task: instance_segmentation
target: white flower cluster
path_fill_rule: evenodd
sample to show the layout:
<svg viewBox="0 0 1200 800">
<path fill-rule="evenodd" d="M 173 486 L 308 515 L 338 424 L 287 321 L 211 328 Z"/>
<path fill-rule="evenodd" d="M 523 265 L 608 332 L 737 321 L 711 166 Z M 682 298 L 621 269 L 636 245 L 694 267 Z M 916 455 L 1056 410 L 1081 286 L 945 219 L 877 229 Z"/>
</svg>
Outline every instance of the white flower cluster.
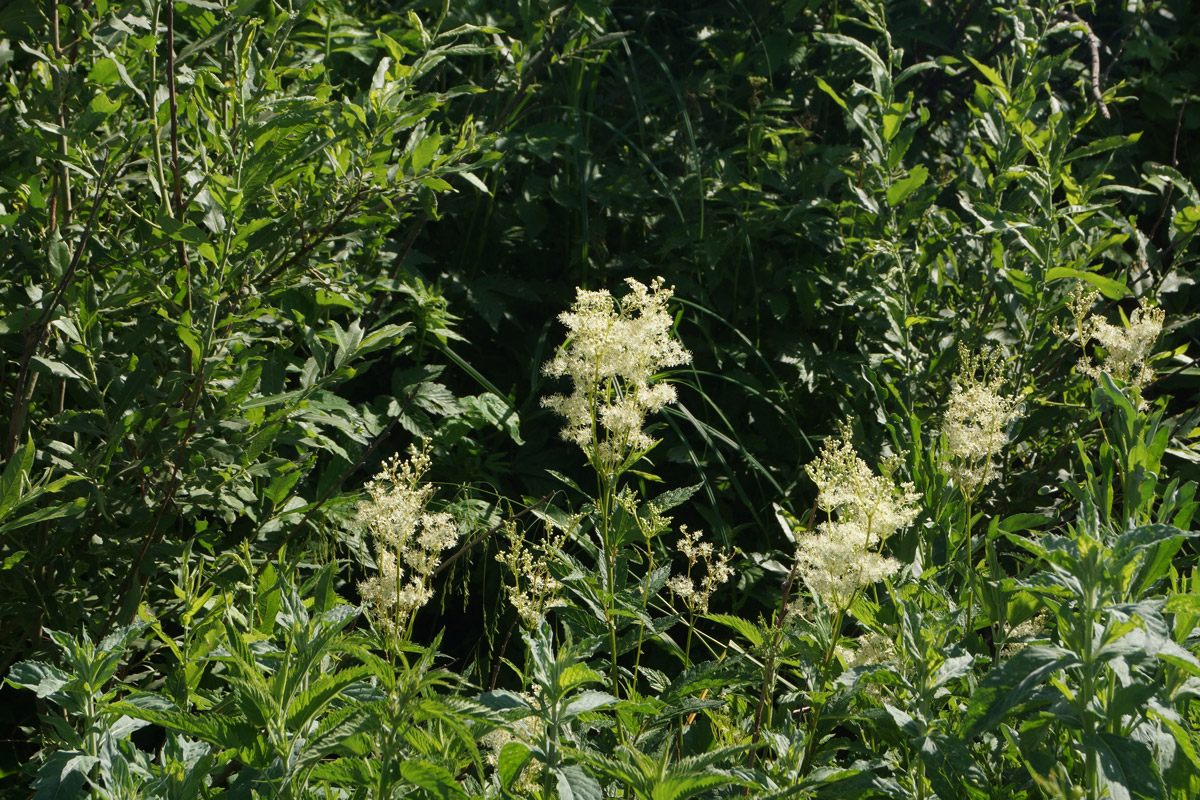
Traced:
<svg viewBox="0 0 1200 800">
<path fill-rule="evenodd" d="M 874 631 L 869 631 L 855 639 L 856 648 L 852 649 L 839 645 L 836 650 L 848 669 L 859 666 L 863 666 L 889 663 L 896 659 L 895 644 L 887 635 Z"/>
<path fill-rule="evenodd" d="M 687 575 L 672 576 L 667 582 L 668 589 L 682 600 L 692 614 L 707 614 L 709 600 L 714 592 L 732 576 L 732 570 L 729 566 L 730 555 L 725 552 L 717 552 L 711 542 L 701 542 L 702 531 L 690 532 L 686 526 L 681 526 L 680 533 L 681 537 L 677 544 L 679 552 L 688 559 Z M 693 567 L 702 560 L 705 566 L 705 573 L 698 583 L 691 578 Z"/>
<path fill-rule="evenodd" d="M 433 596 L 428 582 L 440 562 L 442 552 L 458 543 L 459 533 L 452 516 L 444 512 L 432 513 L 425 510 L 433 492 L 433 488 L 420 482 L 430 463 L 429 452 L 427 448 L 413 453 L 408 460 L 396 456 L 384 463 L 381 472 L 365 486 L 369 499 L 359 505 L 356 521 L 374 539 L 377 575 L 359 584 L 359 593 L 381 631 L 390 636 L 403 636 L 414 613 Z"/>
<path fill-rule="evenodd" d="M 508 549 L 497 554 L 496 560 L 507 566 L 514 579 L 514 585 L 504 585 L 505 594 L 518 613 L 525 628 L 533 630 L 539 626 L 548 609 L 566 604 L 557 596 L 563 585 L 551 574 L 550 559 L 554 550 L 562 545 L 566 535 L 564 530 L 555 535 L 552 530 L 545 542 L 530 547 L 513 521 L 505 527 L 509 544 Z"/>
<path fill-rule="evenodd" d="M 559 317 L 570 333 L 566 343 L 542 371 L 550 377 L 569 377 L 574 385 L 571 394 L 549 396 L 542 403 L 568 420 L 562 437 L 581 446 L 590 458 L 611 469 L 621 464 L 629 451 L 644 452 L 655 443 L 642 429 L 646 417 L 676 399 L 673 385 L 650 382 L 664 368 L 690 363 L 690 355 L 671 335 L 672 319 L 666 308 L 672 293 L 659 277 L 649 286 L 628 278 L 629 294 L 617 301 L 608 291 L 579 291 L 573 308 Z"/>
<path fill-rule="evenodd" d="M 919 512 L 916 502 L 918 496 L 910 483 L 897 485 L 889 474 L 875 475 L 856 453 L 850 441 L 849 426 L 843 426 L 840 438 L 827 439 L 818 458 L 805 469 L 818 488 L 818 505 L 835 518 L 820 525 L 815 533 L 801 537 L 796 554 L 798 570 L 811 590 L 829 610 L 846 610 L 859 590 L 898 571 L 900 563 L 877 552 L 885 539 L 914 520 Z"/>
<path fill-rule="evenodd" d="M 1085 351 L 1079 363 L 1080 371 L 1098 380 L 1101 373 L 1106 373 L 1131 388 L 1138 396 L 1139 405 L 1144 407 L 1145 403 L 1140 398 L 1140 390 L 1149 383 L 1153 376 L 1149 361 L 1154 345 L 1161 333 L 1165 317 L 1163 309 L 1147 307 L 1144 300 L 1129 319 L 1126 327 L 1112 325 L 1099 315 L 1089 315 L 1099 292 L 1085 292 L 1080 286 L 1072 295 L 1069 307 L 1075 319 L 1079 344 Z M 1089 341 L 1097 344 L 1104 349 L 1104 360 L 1101 366 L 1094 365 L 1085 352 Z"/>
<path fill-rule="evenodd" d="M 961 370 L 957 377 L 950 397 L 942 431 L 946 441 L 945 462 L 946 470 L 965 496 L 972 497 L 984 486 L 999 475 L 993 460 L 1007 441 L 1009 427 L 1019 416 L 1015 400 L 1001 393 L 1000 356 L 991 350 L 974 355 L 960 345 Z"/>
</svg>

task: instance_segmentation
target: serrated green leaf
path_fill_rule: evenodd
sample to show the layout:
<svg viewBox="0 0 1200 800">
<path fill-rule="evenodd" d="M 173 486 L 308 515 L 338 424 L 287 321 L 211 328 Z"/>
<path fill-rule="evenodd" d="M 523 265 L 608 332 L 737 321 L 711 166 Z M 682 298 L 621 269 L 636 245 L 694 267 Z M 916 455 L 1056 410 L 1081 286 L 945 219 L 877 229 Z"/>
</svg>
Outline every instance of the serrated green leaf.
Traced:
<svg viewBox="0 0 1200 800">
<path fill-rule="evenodd" d="M 100 762 L 99 758 L 87 755 L 79 751 L 62 750 L 50 754 L 40 767 L 33 785 L 37 790 L 32 800 L 73 800 L 78 797 L 85 781 L 93 768 Z"/>
<path fill-rule="evenodd" d="M 761 647 L 764 641 L 762 633 L 756 625 L 744 619 L 732 615 L 720 614 L 708 614 L 704 618 L 731 628 L 755 647 Z"/>
<path fill-rule="evenodd" d="M 26 661 L 13 665 L 5 679 L 16 686 L 34 691 L 39 698 L 46 698 L 68 684 L 73 680 L 72 676 L 60 668 L 42 662 L 32 661 Z"/>
<path fill-rule="evenodd" d="M 1024 648 L 984 676 L 973 694 L 963 721 L 963 738 L 969 740 L 988 730 L 1003 719 L 1007 714 L 1026 700 L 1050 673 L 1078 665 L 1078 657 L 1059 647 L 1037 645 Z"/>
<path fill-rule="evenodd" d="M 580 766 L 576 765 L 556 768 L 555 772 L 560 800 L 603 800 L 603 793 L 598 782 Z"/>
<path fill-rule="evenodd" d="M 0 478 L 0 520 L 3 520 L 20 499 L 34 459 L 35 451 L 32 439 L 28 439 L 23 447 L 14 454 L 8 461 Z"/>
<path fill-rule="evenodd" d="M 404 780 L 419 787 L 440 800 L 453 800 L 466 797 L 466 793 L 462 790 L 449 772 L 444 768 L 425 761 L 415 760 L 407 760 L 400 765 L 400 773 Z"/>
<path fill-rule="evenodd" d="M 609 706 L 616 702 L 616 698 L 606 692 L 591 690 L 581 693 L 570 702 L 562 712 L 564 719 L 569 719 L 581 713 Z"/>
<path fill-rule="evenodd" d="M 1102 778 L 1112 800 L 1132 800 L 1134 796 L 1148 800 L 1166 800 L 1166 791 L 1153 754 L 1148 746 L 1135 739 L 1101 731 L 1098 735 L 1083 734 L 1084 748 L 1094 749 L 1097 754 Z"/>
<path fill-rule="evenodd" d="M 929 176 L 928 169 L 919 164 L 912 167 L 906 177 L 894 183 L 888 188 L 886 195 L 889 205 L 897 207 L 915 191 L 926 182 Z"/>
</svg>

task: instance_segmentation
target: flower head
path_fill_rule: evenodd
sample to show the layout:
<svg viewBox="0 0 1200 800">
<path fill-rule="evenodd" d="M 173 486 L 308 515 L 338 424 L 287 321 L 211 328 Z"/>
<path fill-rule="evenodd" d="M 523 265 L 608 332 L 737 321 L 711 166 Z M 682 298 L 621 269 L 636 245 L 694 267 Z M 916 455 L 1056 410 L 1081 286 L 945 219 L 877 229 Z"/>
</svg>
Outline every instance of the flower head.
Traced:
<svg viewBox="0 0 1200 800">
<path fill-rule="evenodd" d="M 430 463 L 428 447 L 419 451 L 414 449 L 409 459 L 403 460 L 396 456 L 385 462 L 380 473 L 365 486 L 368 498 L 359 505 L 355 521 L 373 537 L 377 574 L 359 584 L 359 592 L 376 623 L 385 634 L 396 636 L 402 635 L 415 612 L 433 596 L 429 583 L 444 551 L 455 545 L 459 537 L 457 527 L 451 515 L 443 512 L 432 513 L 426 510 L 433 493 L 432 487 L 420 482 Z"/>
<path fill-rule="evenodd" d="M 957 377 L 950 397 L 942 431 L 946 441 L 945 464 L 947 472 L 954 480 L 964 495 L 971 496 L 999 475 L 993 460 L 1007 442 L 1009 427 L 1019 416 L 1015 399 L 1001 393 L 1000 356 L 992 349 L 975 355 L 960 345 L 961 370 Z"/>
<path fill-rule="evenodd" d="M 510 521 L 505 528 L 509 544 L 507 549 L 497 554 L 496 559 L 507 567 L 513 576 L 513 585 L 504 585 L 504 591 L 510 602 L 516 610 L 525 629 L 536 630 L 549 609 L 565 604 L 557 596 L 563 585 L 553 576 L 550 565 L 555 551 L 561 546 L 566 537 L 566 529 L 549 529 L 546 540 L 539 543 L 530 544 L 515 523 Z"/>
<path fill-rule="evenodd" d="M 578 290 L 575 305 L 559 317 L 569 331 L 568 340 L 542 371 L 550 377 L 568 377 L 574 386 L 570 395 L 551 395 L 542 402 L 568 421 L 562 437 L 579 445 L 591 459 L 611 469 L 622 463 L 628 451 L 646 451 L 655 443 L 643 430 L 645 418 L 676 399 L 673 385 L 653 382 L 654 376 L 665 368 L 690 363 L 690 355 L 671 335 L 672 319 L 666 308 L 672 293 L 659 277 L 649 287 L 631 278 L 626 281 L 631 291 L 621 299 L 614 299 L 609 292 Z"/>
<path fill-rule="evenodd" d="M 1162 309 L 1149 307 L 1143 302 L 1133 313 L 1126 326 L 1112 325 L 1099 315 L 1088 315 L 1100 293 L 1085 291 L 1079 286 L 1072 295 L 1068 306 L 1075 320 L 1079 346 L 1085 349 L 1079 363 L 1080 371 L 1098 381 L 1102 372 L 1127 385 L 1136 394 L 1140 408 L 1146 405 L 1140 396 L 1142 388 L 1150 382 L 1153 376 L 1149 362 L 1153 347 L 1161 333 L 1166 314 Z M 1104 360 L 1101 366 L 1094 365 L 1085 350 L 1090 341 L 1104 349 Z"/>
<path fill-rule="evenodd" d="M 670 591 L 682 600 L 691 613 L 707 613 L 709 601 L 713 593 L 732 576 L 732 570 L 729 566 L 730 555 L 723 551 L 716 551 L 711 542 L 701 542 L 702 531 L 690 532 L 686 526 L 681 526 L 677 548 L 688 560 L 687 574 L 672 576 L 666 584 Z M 692 579 L 693 568 L 701 561 L 706 565 L 704 575 L 697 582 Z"/>
<path fill-rule="evenodd" d="M 916 502 L 918 496 L 909 483 L 897 484 L 891 477 L 891 469 L 884 475 L 875 475 L 850 444 L 850 427 L 843 425 L 840 438 L 827 439 L 818 458 L 805 469 L 818 487 L 818 505 L 834 518 L 818 526 L 817 532 L 799 538 L 796 556 L 798 570 L 813 593 L 829 609 L 844 610 L 850 606 L 859 590 L 898 571 L 900 563 L 877 552 L 883 541 L 898 530 L 910 524 L 919 512 Z"/>
</svg>

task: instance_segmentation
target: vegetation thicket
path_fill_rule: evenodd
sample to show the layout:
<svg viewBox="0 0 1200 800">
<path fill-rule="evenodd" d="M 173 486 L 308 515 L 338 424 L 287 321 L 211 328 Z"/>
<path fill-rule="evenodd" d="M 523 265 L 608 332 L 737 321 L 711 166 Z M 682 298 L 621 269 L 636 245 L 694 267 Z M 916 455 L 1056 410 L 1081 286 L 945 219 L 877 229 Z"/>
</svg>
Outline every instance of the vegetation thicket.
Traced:
<svg viewBox="0 0 1200 800">
<path fill-rule="evenodd" d="M 0 482 L 0 794 L 40 798 L 560 798 L 901 798 L 1187 800 L 1200 795 L 1200 601 L 1195 520 L 1200 428 L 1195 279 L 1200 196 L 1190 145 L 1200 130 L 1197 11 L 1189 1 L 944 3 L 804 0 L 628 4 L 591 0 L 403 4 L 330 0 L 12 0 L 0 8 Z"/>
</svg>

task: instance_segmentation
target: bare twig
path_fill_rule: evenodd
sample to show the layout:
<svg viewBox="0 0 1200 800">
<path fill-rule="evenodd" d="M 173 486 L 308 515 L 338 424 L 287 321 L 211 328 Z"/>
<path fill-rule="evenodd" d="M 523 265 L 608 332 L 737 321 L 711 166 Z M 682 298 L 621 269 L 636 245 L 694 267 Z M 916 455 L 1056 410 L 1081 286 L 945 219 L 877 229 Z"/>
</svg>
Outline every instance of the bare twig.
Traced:
<svg viewBox="0 0 1200 800">
<path fill-rule="evenodd" d="M 1111 119 L 1110 113 L 1104 101 L 1100 83 L 1100 58 L 1099 53 L 1101 44 L 1100 40 L 1092 30 L 1089 24 L 1074 12 L 1070 12 L 1067 16 L 1083 28 L 1086 34 L 1091 56 L 1090 74 L 1092 95 L 1102 116 L 1106 119 Z"/>
</svg>

